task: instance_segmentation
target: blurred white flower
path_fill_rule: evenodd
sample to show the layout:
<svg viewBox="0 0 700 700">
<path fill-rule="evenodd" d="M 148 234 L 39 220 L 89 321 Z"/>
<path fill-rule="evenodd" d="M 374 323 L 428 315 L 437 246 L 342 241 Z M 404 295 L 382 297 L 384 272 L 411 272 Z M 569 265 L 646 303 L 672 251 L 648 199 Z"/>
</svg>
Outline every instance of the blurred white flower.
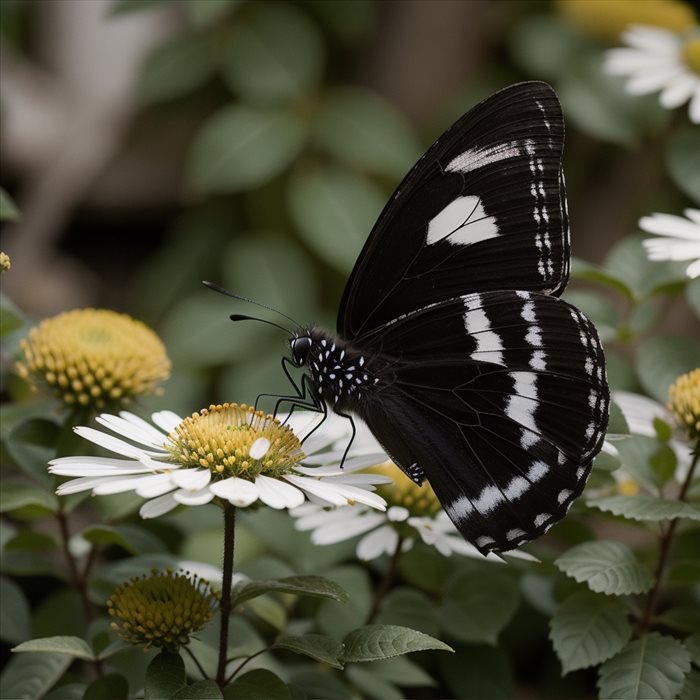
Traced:
<svg viewBox="0 0 700 700">
<path fill-rule="evenodd" d="M 689 118 L 694 123 L 700 123 L 700 38 L 690 35 L 685 37 L 665 28 L 635 25 L 623 33 L 622 37 L 628 47 L 607 50 L 605 60 L 605 70 L 610 74 L 630 77 L 625 86 L 627 92 L 634 95 L 648 94 L 660 91 L 659 102 L 667 109 L 677 108 L 689 101 Z"/>
<path fill-rule="evenodd" d="M 80 436 L 120 456 L 116 458 L 85 456 L 63 457 L 50 461 L 49 472 L 74 478 L 58 487 L 57 494 L 64 495 L 90 490 L 96 496 L 132 491 L 147 500 L 140 509 L 141 518 L 155 518 L 180 505 L 194 506 L 208 503 L 217 497 L 241 508 L 259 501 L 275 509 L 298 507 L 308 498 L 325 506 L 358 503 L 381 510 L 386 508 L 386 502 L 374 492 L 375 486 L 391 480 L 379 474 L 356 474 L 358 470 L 387 459 L 383 452 L 361 454 L 351 451 L 341 470 L 342 450 L 328 451 L 328 447 L 342 435 L 333 420 L 328 421 L 328 430 L 318 429 L 302 445 L 299 435 L 317 424 L 320 415 L 296 411 L 284 426 L 280 421 L 244 405 L 226 404 L 210 407 L 183 419 L 168 410 L 155 413 L 150 423 L 127 411 L 118 415 L 102 414 L 95 419 L 110 433 L 83 426 L 74 429 Z"/>
<path fill-rule="evenodd" d="M 639 222 L 639 227 L 645 232 L 658 235 L 663 237 L 645 239 L 642 244 L 646 250 L 648 258 L 654 261 L 666 260 L 681 261 L 691 261 L 686 270 L 687 277 L 694 278 L 700 276 L 700 209 L 687 208 L 684 212 L 686 218 L 672 214 L 655 213 L 650 216 L 642 217 Z M 700 154 L 697 155 L 700 162 Z"/>
</svg>

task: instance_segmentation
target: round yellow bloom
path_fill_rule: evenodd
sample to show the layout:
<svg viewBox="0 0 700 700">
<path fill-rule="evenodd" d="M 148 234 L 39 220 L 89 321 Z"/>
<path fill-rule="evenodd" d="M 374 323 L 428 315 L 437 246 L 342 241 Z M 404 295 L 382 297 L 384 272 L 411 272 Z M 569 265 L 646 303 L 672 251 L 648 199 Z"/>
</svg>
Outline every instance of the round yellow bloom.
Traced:
<svg viewBox="0 0 700 700">
<path fill-rule="evenodd" d="M 275 478 L 287 473 L 304 457 L 300 441 L 293 431 L 271 415 L 258 411 L 244 404 L 227 404 L 212 405 L 183 420 L 168 437 L 167 448 L 178 463 L 187 467 L 202 467 L 227 478 L 234 476 L 253 480 L 261 474 Z"/>
<path fill-rule="evenodd" d="M 204 627 L 212 618 L 218 606 L 219 595 L 213 591 L 208 583 L 191 574 L 167 570 L 163 572 L 152 571 L 150 575 L 135 577 L 116 589 L 107 602 L 108 613 L 116 620 L 110 625 L 122 638 L 134 645 L 144 645 L 146 650 L 153 646 L 173 652 L 189 642 L 190 636 Z"/>
<path fill-rule="evenodd" d="M 394 483 L 377 486 L 377 493 L 384 498 L 389 507 L 396 506 L 406 508 L 412 516 L 425 517 L 432 517 L 441 511 L 442 507 L 432 488 L 426 480 L 420 487 L 404 474 L 404 473 L 390 461 L 365 470 L 371 472 L 390 477 Z"/>
<path fill-rule="evenodd" d="M 697 19 L 692 8 L 684 2 L 677 0 L 560 0 L 555 4 L 559 12 L 570 20 L 586 33 L 598 38 L 611 41 L 617 39 L 621 33 L 631 25 L 645 25 L 664 28 L 679 32 L 690 30 L 697 24 Z"/>
<path fill-rule="evenodd" d="M 22 377 L 38 379 L 47 385 L 68 405 L 92 406 L 100 410 L 112 404 L 128 403 L 134 396 L 158 392 L 157 384 L 169 376 L 171 365 L 163 345 L 157 335 L 144 324 L 125 314 L 88 308 L 66 312 L 45 320 L 30 330 L 28 337 L 19 342 L 24 359 L 17 364 L 18 371 Z"/>
<path fill-rule="evenodd" d="M 5 272 L 11 270 L 11 261 L 9 256 L 5 253 L 0 251 L 0 272 Z"/>
<path fill-rule="evenodd" d="M 700 439 L 700 368 L 680 376 L 669 389 L 668 408 L 674 416 L 679 427 L 686 432 L 691 441 Z"/>
</svg>

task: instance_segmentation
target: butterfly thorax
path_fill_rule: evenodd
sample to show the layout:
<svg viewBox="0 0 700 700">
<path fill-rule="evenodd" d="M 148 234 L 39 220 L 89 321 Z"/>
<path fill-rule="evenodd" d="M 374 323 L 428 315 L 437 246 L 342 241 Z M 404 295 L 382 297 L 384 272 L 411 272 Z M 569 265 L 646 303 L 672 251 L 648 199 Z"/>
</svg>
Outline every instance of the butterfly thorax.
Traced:
<svg viewBox="0 0 700 700">
<path fill-rule="evenodd" d="M 293 359 L 297 366 L 305 366 L 320 399 L 335 408 L 351 408 L 372 390 L 379 381 L 372 357 L 359 351 L 342 339 L 332 335 L 323 329 L 300 329 L 290 343 Z"/>
</svg>

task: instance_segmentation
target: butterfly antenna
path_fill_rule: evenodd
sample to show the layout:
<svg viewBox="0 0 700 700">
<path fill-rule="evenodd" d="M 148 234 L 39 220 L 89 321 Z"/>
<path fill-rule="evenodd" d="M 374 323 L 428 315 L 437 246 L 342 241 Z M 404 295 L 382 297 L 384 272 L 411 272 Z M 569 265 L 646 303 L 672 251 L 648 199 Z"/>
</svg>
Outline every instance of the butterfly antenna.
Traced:
<svg viewBox="0 0 700 700">
<path fill-rule="evenodd" d="M 286 314 L 265 304 L 243 296 L 232 292 L 214 283 L 207 281 L 203 281 L 203 284 L 214 291 L 241 301 L 250 303 L 278 314 L 289 320 L 297 328 L 302 325 Z M 258 319 L 248 316 L 232 315 L 232 320 L 258 320 L 266 322 L 272 325 L 278 325 L 269 321 L 264 321 L 264 319 Z M 293 333 L 284 327 L 276 326 L 289 333 Z"/>
<path fill-rule="evenodd" d="M 235 314 L 230 315 L 230 319 L 235 322 L 239 321 L 250 320 L 259 321 L 279 329 L 290 335 L 293 335 L 293 331 L 269 320 L 257 317 L 247 315 Z"/>
</svg>

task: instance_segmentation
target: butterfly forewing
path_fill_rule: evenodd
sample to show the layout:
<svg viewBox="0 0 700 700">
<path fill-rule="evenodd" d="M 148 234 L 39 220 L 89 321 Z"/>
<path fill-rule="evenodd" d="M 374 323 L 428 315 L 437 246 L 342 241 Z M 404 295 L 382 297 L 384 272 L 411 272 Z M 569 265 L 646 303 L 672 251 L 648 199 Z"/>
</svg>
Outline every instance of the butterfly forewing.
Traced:
<svg viewBox="0 0 700 700">
<path fill-rule="evenodd" d="M 422 309 L 388 325 L 382 335 L 383 357 L 390 360 L 392 377 L 381 392 L 366 402 L 360 412 L 381 443 L 407 473 L 418 481 L 424 473 L 455 524 L 481 551 L 510 549 L 541 534 L 565 514 L 573 500 L 580 494 L 606 431 L 608 397 L 602 348 L 595 329 L 579 311 L 562 300 L 536 293 L 504 291 L 468 295 Z"/>
<path fill-rule="evenodd" d="M 347 340 L 366 336 L 369 343 L 374 332 L 392 320 L 428 304 L 477 291 L 516 289 L 559 295 L 567 282 L 569 265 L 569 235 L 561 164 L 564 130 L 560 106 L 554 91 L 547 84 L 534 82 L 511 86 L 487 99 L 464 116 L 433 145 L 402 182 L 381 215 L 360 256 L 346 288 L 338 317 L 338 331 Z"/>
</svg>

